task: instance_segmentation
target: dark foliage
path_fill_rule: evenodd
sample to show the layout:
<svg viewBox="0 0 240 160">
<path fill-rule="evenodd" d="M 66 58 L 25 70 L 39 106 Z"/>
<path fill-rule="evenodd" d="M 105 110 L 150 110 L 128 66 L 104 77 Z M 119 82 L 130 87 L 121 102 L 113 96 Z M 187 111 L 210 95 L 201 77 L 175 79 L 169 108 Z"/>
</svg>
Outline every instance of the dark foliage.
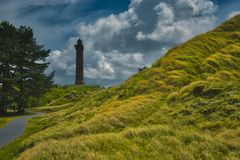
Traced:
<svg viewBox="0 0 240 160">
<path fill-rule="evenodd" d="M 36 40 L 33 36 L 33 32 L 31 28 L 23 26 L 17 28 L 5 21 L 0 24 L 0 112 L 3 113 L 7 111 L 7 108 L 13 108 L 22 113 L 27 106 L 29 98 L 39 98 L 52 86 L 54 73 L 47 75 L 44 74 L 45 69 L 47 68 L 49 64 L 45 59 L 49 56 L 50 50 L 43 49 L 43 46 L 37 44 Z"/>
</svg>

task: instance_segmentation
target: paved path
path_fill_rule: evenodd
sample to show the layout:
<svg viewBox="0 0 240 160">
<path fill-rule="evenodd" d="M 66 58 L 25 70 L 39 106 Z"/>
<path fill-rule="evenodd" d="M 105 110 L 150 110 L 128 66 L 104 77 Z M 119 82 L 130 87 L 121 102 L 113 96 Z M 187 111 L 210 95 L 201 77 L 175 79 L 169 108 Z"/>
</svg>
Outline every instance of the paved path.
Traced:
<svg viewBox="0 0 240 160">
<path fill-rule="evenodd" d="M 35 113 L 37 114 L 27 116 L 23 116 L 18 118 L 15 118 L 6 125 L 4 127 L 0 128 L 0 148 L 11 142 L 21 135 L 22 135 L 24 131 L 27 124 L 27 120 L 30 118 L 36 117 L 40 115 L 42 115 L 42 113 Z"/>
</svg>

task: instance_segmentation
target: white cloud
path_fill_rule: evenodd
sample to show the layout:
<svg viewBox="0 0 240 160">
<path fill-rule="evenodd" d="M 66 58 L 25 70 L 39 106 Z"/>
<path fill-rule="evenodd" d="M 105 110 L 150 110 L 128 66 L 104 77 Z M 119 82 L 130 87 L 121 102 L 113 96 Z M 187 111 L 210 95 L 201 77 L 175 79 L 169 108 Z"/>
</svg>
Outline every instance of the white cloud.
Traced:
<svg viewBox="0 0 240 160">
<path fill-rule="evenodd" d="M 94 25 L 92 24 L 85 25 L 81 25 L 80 30 L 80 32 L 88 35 L 92 37 L 90 38 L 96 37 L 97 39 L 97 36 L 102 36 L 101 39 L 107 38 L 111 38 L 115 36 L 121 32 L 121 30 L 125 29 L 129 27 L 131 27 L 130 26 L 129 22 L 122 18 L 124 17 L 121 16 L 117 17 L 113 15 L 112 15 L 104 19 L 99 19 Z"/>
<path fill-rule="evenodd" d="M 168 24 L 169 24 L 173 22 L 174 20 L 174 15 L 172 6 L 168 4 L 162 2 L 160 3 L 155 7 L 154 8 L 154 9 L 159 17 L 159 18 L 165 20 L 161 23 Z"/>
<path fill-rule="evenodd" d="M 228 20 L 229 19 L 239 14 L 240 14 L 240 11 L 235 11 L 231 12 L 228 16 Z"/>
<path fill-rule="evenodd" d="M 75 57 L 76 57 L 74 49 L 70 44 L 73 44 L 77 39 L 75 38 L 73 38 L 69 40 L 69 47 L 62 51 L 56 50 L 51 52 L 47 60 L 48 62 L 49 60 L 50 64 L 46 72 L 49 73 L 53 71 L 55 71 L 55 82 L 59 84 L 65 84 L 70 81 L 72 81 L 74 80 L 75 72 Z"/>
<path fill-rule="evenodd" d="M 175 43 L 179 43 L 211 28 L 215 24 L 216 20 L 215 16 L 212 14 L 215 12 L 216 8 L 212 2 L 207 0 L 178 0 L 173 3 L 161 2 L 153 9 L 156 11 L 156 15 L 158 16 L 154 31 L 150 33 L 144 33 L 141 31 L 138 32 L 137 37 L 136 35 L 137 40 L 151 40 L 163 42 Z M 185 12 L 182 12 L 184 8 Z"/>
<path fill-rule="evenodd" d="M 113 14 L 103 18 L 98 19 L 97 21 L 89 24 L 80 23 L 78 31 L 79 37 L 83 40 L 85 47 L 85 77 L 96 81 L 103 80 L 112 80 L 118 82 L 122 81 L 132 74 L 134 74 L 141 67 L 148 66 L 161 56 L 166 49 L 183 42 L 196 35 L 207 31 L 215 26 L 216 18 L 214 14 L 217 8 L 211 0 L 132 0 L 127 11 L 116 15 Z M 77 38 L 75 37 L 70 40 L 69 48 L 61 52 L 59 51 L 54 51 L 51 55 L 51 68 L 56 68 L 56 70 L 63 70 L 57 75 L 56 79 L 61 79 L 70 75 L 73 80 L 74 67 L 75 59 L 73 46 Z M 67 77 L 65 83 L 69 80 Z"/>
<path fill-rule="evenodd" d="M 85 77 L 93 79 L 96 79 L 98 76 L 98 72 L 96 68 L 93 68 L 89 67 L 84 70 L 85 76 Z"/>
<path fill-rule="evenodd" d="M 116 50 L 110 53 L 104 53 L 100 51 L 96 51 L 95 53 L 96 57 L 92 59 L 96 59 L 96 62 L 95 60 L 91 60 L 97 64 L 90 64 L 86 66 L 85 71 L 85 76 L 86 78 L 97 79 L 101 79 L 112 80 L 117 79 L 120 77 L 124 77 L 129 76 L 134 73 L 136 69 L 142 65 L 144 61 L 144 55 L 140 53 L 120 53 Z"/>
<path fill-rule="evenodd" d="M 216 11 L 217 8 L 212 1 L 208 0 L 178 0 L 177 4 L 179 5 L 177 6 L 184 8 L 188 8 L 192 10 L 192 14 L 194 15 L 211 14 Z"/>
<path fill-rule="evenodd" d="M 99 78 L 108 79 L 114 79 L 114 75 L 115 71 L 111 63 L 109 62 L 108 61 L 106 57 L 102 54 L 100 57 L 99 62 L 98 60 L 98 65 L 100 72 L 101 70 L 100 74 L 101 73 Z"/>
</svg>

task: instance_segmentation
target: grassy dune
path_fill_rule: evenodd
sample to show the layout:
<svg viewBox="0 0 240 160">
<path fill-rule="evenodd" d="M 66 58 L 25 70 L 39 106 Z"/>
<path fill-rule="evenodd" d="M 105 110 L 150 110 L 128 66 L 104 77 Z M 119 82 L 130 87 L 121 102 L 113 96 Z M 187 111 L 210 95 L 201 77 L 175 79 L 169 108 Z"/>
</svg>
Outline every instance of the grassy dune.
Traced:
<svg viewBox="0 0 240 160">
<path fill-rule="evenodd" d="M 235 160 L 240 159 L 240 16 L 236 16 L 222 25 L 207 33 L 196 37 L 189 41 L 168 51 L 165 56 L 156 61 L 151 68 L 147 68 L 131 77 L 121 85 L 106 89 L 96 87 L 82 86 L 66 88 L 59 95 L 59 90 L 53 89 L 45 98 L 46 106 L 37 109 L 48 113 L 44 116 L 31 120 L 25 134 L 16 141 L 0 150 L 0 159 L 35 160 L 75 160 L 84 159 L 88 160 L 113 159 L 140 159 L 187 160 L 198 159 Z"/>
</svg>

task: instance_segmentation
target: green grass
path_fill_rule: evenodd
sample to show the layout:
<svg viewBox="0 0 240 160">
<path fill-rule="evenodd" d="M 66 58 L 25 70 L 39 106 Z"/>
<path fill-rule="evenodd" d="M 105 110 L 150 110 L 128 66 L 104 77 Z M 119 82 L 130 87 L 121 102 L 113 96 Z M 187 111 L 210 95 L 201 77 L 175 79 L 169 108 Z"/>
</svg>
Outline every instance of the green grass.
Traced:
<svg viewBox="0 0 240 160">
<path fill-rule="evenodd" d="M 4 160 L 16 159 L 21 160 L 57 160 L 61 159 L 65 160 L 84 159 L 88 160 L 109 159 L 139 159 L 188 160 L 195 159 L 236 160 L 240 158 L 240 49 L 240 16 L 236 16 L 221 26 L 205 34 L 200 35 L 168 51 L 165 56 L 156 61 L 151 68 L 147 68 L 131 77 L 122 84 L 107 89 L 82 85 L 59 88 L 53 88 L 42 100 L 42 106 L 33 110 L 47 112 L 47 114 L 31 120 L 25 133 L 19 139 L 0 150 L 0 157 Z"/>
<path fill-rule="evenodd" d="M 151 159 L 155 160 L 164 159 L 172 160 L 177 159 L 187 159 L 191 160 L 196 159 L 216 159 L 220 160 L 227 159 L 233 159 L 240 156 L 239 152 L 240 148 L 239 144 L 233 144 L 228 142 L 220 137 L 214 137 L 197 132 L 188 128 L 187 129 L 183 128 L 176 130 L 177 129 L 157 125 L 157 126 L 134 128 L 130 128 L 118 133 L 106 133 L 83 136 L 77 136 L 67 139 L 45 141 L 21 155 L 19 159 L 21 160 L 36 159 L 44 159 L 53 160 L 62 159 L 66 160 L 83 159 L 129 159 L 133 160 L 144 159 L 146 160 Z"/>
</svg>

